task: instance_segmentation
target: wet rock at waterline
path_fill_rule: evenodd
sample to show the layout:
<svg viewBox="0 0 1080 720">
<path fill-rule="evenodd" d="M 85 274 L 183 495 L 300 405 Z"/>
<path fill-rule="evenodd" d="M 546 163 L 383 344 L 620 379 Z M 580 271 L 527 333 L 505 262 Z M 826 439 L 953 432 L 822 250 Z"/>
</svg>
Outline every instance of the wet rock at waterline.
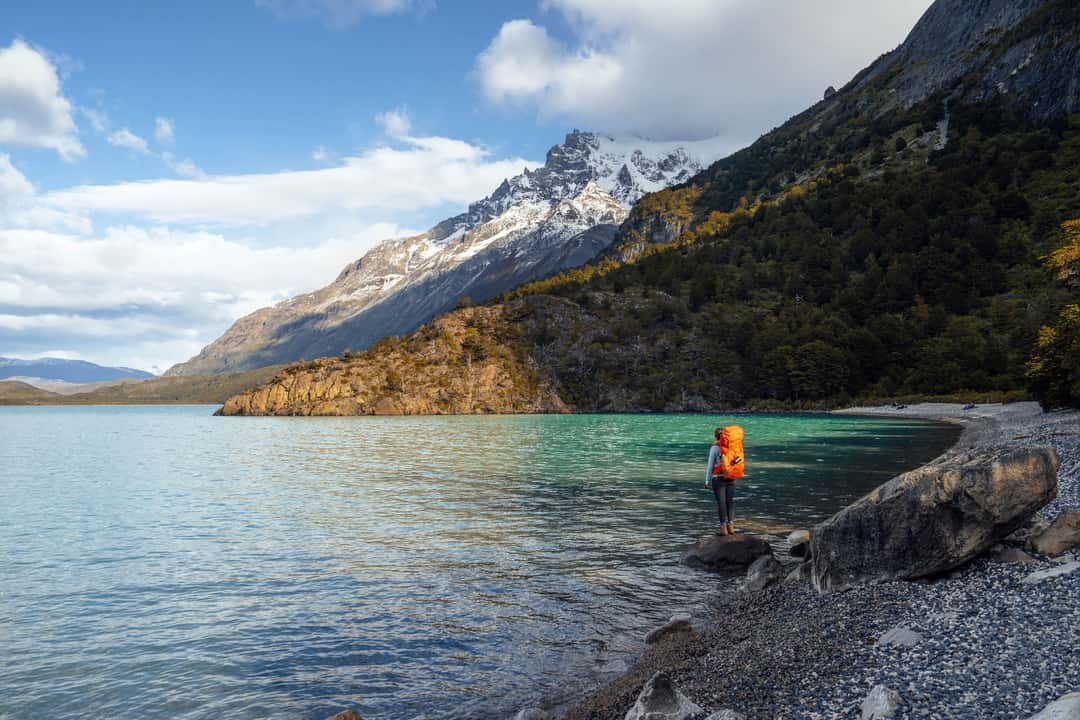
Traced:
<svg viewBox="0 0 1080 720">
<path fill-rule="evenodd" d="M 770 554 L 761 556 L 753 562 L 747 572 L 746 581 L 744 589 L 751 592 L 756 592 L 762 590 L 771 584 L 784 578 L 785 572 L 783 565 Z"/>
<path fill-rule="evenodd" d="M 820 592 L 842 589 L 863 583 L 899 579 L 913 579 L 946 571 L 961 566 L 1013 532 L 1057 494 L 1058 457 L 1052 448 L 1044 447 L 977 450 L 953 454 L 894 478 L 812 530 L 810 543 L 813 583 Z"/>
<path fill-rule="evenodd" d="M 363 720 L 361 716 L 356 712 L 352 710 L 345 710 L 330 717 L 326 720 Z"/>
<path fill-rule="evenodd" d="M 682 720 L 702 714 L 703 710 L 677 689 L 666 673 L 658 672 L 645 684 L 634 705 L 626 714 L 625 720 Z"/>
<path fill-rule="evenodd" d="M 651 631 L 645 636 L 644 641 L 647 644 L 654 644 L 672 634 L 688 632 L 692 632 L 691 617 L 688 613 L 680 613 L 675 615 L 665 624 Z"/>
<path fill-rule="evenodd" d="M 1032 539 L 1031 546 L 1037 552 L 1043 555 L 1051 556 L 1058 555 L 1073 549 L 1080 545 L 1080 510 L 1072 509 L 1064 512 L 1047 528 Z"/>
<path fill-rule="evenodd" d="M 737 534 L 730 536 L 709 535 L 701 538 L 683 553 L 680 561 L 688 566 L 715 572 L 736 572 L 748 567 L 761 556 L 772 556 L 772 550 L 768 542 L 762 538 L 743 534 Z"/>
</svg>

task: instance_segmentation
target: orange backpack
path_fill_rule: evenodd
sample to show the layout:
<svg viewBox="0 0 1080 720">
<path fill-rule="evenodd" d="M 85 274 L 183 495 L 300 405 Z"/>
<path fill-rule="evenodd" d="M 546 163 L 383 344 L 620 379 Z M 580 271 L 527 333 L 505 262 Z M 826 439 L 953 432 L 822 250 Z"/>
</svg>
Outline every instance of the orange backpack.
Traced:
<svg viewBox="0 0 1080 720">
<path fill-rule="evenodd" d="M 720 450 L 720 456 L 717 466 L 725 479 L 730 480 L 736 480 L 742 478 L 745 472 L 745 456 L 743 448 L 743 429 L 736 425 L 723 427 L 718 443 Z"/>
</svg>

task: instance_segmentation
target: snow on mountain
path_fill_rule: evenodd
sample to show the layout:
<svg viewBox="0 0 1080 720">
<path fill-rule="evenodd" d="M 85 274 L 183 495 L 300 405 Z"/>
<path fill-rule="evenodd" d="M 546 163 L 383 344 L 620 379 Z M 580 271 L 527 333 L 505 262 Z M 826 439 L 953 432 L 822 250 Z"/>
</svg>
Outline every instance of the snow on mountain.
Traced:
<svg viewBox="0 0 1080 720">
<path fill-rule="evenodd" d="M 549 150 L 544 166 L 505 180 L 492 194 L 420 235 L 386 240 L 346 267 L 331 285 L 246 315 L 193 359 L 172 368 L 165 374 L 182 375 L 234 371 L 364 349 L 382 336 L 407 333 L 435 315 L 451 308 L 462 295 L 481 302 L 517 285 L 588 261 L 611 242 L 615 227 L 626 218 L 631 205 L 643 195 L 689 179 L 731 149 L 716 140 L 679 143 L 618 138 L 575 130 Z"/>
</svg>

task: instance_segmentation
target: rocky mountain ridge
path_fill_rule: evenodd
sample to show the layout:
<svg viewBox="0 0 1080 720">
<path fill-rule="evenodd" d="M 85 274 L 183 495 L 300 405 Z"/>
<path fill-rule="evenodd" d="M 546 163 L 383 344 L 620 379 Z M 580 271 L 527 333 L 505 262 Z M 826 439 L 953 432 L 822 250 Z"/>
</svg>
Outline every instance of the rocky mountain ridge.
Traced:
<svg viewBox="0 0 1080 720">
<path fill-rule="evenodd" d="M 690 179 L 725 150 L 716 140 L 685 143 L 624 140 L 576 130 L 548 151 L 545 165 L 505 180 L 490 196 L 470 205 L 466 212 L 445 220 L 421 235 L 384 241 L 345 268 L 331 285 L 246 315 L 193 359 L 169 369 L 168 376 L 237 371 L 300 359 L 342 354 L 346 350 L 362 350 L 383 336 L 405 334 L 439 313 L 451 309 L 462 296 L 482 302 L 520 284 L 589 261 L 612 240 L 616 227 L 626 218 L 629 206 L 643 195 Z"/>
</svg>

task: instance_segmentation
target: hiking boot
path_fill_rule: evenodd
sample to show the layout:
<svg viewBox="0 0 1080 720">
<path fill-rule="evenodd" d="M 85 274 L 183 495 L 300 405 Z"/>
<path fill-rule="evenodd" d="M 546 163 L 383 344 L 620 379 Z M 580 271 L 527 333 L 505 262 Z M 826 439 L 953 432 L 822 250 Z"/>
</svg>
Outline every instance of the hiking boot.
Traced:
<svg viewBox="0 0 1080 720">
<path fill-rule="evenodd" d="M 732 536 L 736 534 L 736 531 L 733 523 L 729 523 L 726 525 L 727 535 L 732 535 Z"/>
<path fill-rule="evenodd" d="M 718 536 L 726 536 L 727 534 L 726 526 L 721 526 L 716 528 L 715 533 Z"/>
</svg>

